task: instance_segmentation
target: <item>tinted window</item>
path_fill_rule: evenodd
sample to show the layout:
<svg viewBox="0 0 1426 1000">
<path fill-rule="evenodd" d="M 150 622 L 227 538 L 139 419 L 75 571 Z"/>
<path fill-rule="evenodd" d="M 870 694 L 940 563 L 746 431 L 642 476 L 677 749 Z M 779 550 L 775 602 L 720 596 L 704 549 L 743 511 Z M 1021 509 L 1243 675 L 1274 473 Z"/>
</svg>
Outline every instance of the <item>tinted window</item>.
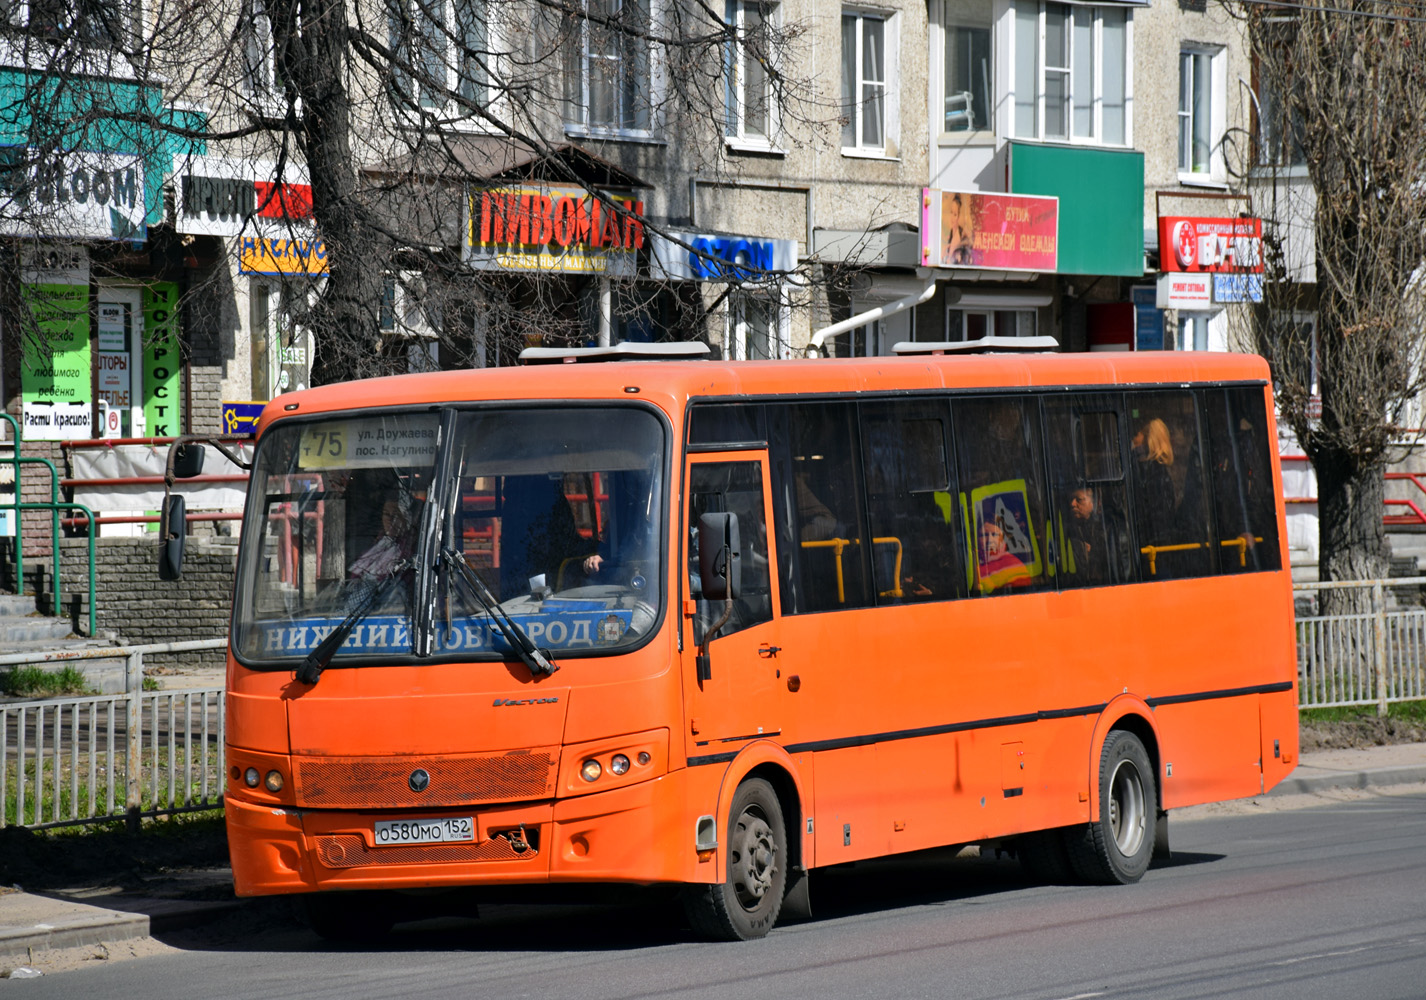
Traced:
<svg viewBox="0 0 1426 1000">
<path fill-rule="evenodd" d="M 741 444 L 765 441 L 767 436 L 763 406 L 754 404 L 737 403 L 699 404 L 690 410 L 688 438 L 690 444 Z"/>
<path fill-rule="evenodd" d="M 1055 531 L 1054 560 L 1058 585 L 1062 588 L 1106 585 L 1127 582 L 1134 578 L 1134 553 L 1129 527 L 1121 428 L 1122 398 L 1116 395 L 1087 394 L 1047 398 L 1044 405 L 1050 493 Z"/>
<path fill-rule="evenodd" d="M 718 634 L 725 635 L 771 619 L 772 610 L 767 536 L 761 466 L 756 461 L 693 463 L 690 482 L 688 566 L 691 596 L 697 601 L 694 628 L 695 642 L 701 642 L 708 626 L 723 616 L 725 601 L 706 601 L 701 598 L 698 529 L 699 518 L 706 513 L 731 512 L 738 516 L 741 553 L 740 596 L 733 603 L 732 614 Z"/>
<path fill-rule="evenodd" d="M 867 480 L 867 508 L 872 541 L 872 571 L 878 603 L 947 599 L 964 594 L 964 573 L 959 565 L 947 452 L 949 408 L 945 401 L 905 401 L 865 403 L 861 409 L 864 466 Z"/>
<path fill-rule="evenodd" d="M 1280 555 L 1271 462 L 1262 388 L 1210 390 L 1203 394 L 1204 415 L 1210 446 L 1210 467 L 1221 571 L 1225 573 L 1280 569 Z"/>
<path fill-rule="evenodd" d="M 1208 502 L 1194 393 L 1184 391 L 1128 394 L 1127 401 L 1131 439 L 1130 476 L 1134 493 L 1140 576 L 1146 580 L 1163 580 L 1204 575 L 1215 571 L 1217 563 L 1208 522 Z"/>
<path fill-rule="evenodd" d="M 768 419 L 775 446 L 778 488 L 774 498 L 779 550 L 784 553 L 782 600 L 785 614 L 868 606 L 871 602 L 869 535 L 865 529 L 855 405 L 848 403 L 809 403 L 770 408 Z"/>
<path fill-rule="evenodd" d="M 1038 403 L 1034 398 L 1004 398 L 959 401 L 953 404 L 952 415 L 958 436 L 959 503 L 965 536 L 967 588 L 973 593 L 986 594 L 1042 587 L 1050 579 L 1046 543 L 1048 524 L 1044 502 Z"/>
</svg>

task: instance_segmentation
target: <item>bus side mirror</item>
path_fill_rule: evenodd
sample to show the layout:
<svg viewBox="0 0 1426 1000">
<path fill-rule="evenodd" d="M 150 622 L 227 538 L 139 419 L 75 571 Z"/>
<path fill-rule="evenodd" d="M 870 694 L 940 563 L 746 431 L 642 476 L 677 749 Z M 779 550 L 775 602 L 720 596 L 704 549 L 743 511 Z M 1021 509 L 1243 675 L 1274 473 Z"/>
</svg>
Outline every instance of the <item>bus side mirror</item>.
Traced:
<svg viewBox="0 0 1426 1000">
<path fill-rule="evenodd" d="M 195 442 L 185 442 L 175 446 L 175 452 L 173 458 L 173 473 L 175 478 L 182 479 L 192 478 L 201 474 L 203 469 L 206 452 L 203 446 Z"/>
<path fill-rule="evenodd" d="M 737 515 L 732 513 L 707 513 L 699 518 L 699 564 L 702 595 L 705 600 L 718 600 L 737 599 L 740 595 L 741 550 Z"/>
<path fill-rule="evenodd" d="M 159 556 L 159 579 L 166 581 L 174 581 L 181 578 L 186 530 L 186 504 L 183 495 L 169 495 L 165 502 L 161 520 L 161 536 Z"/>
</svg>

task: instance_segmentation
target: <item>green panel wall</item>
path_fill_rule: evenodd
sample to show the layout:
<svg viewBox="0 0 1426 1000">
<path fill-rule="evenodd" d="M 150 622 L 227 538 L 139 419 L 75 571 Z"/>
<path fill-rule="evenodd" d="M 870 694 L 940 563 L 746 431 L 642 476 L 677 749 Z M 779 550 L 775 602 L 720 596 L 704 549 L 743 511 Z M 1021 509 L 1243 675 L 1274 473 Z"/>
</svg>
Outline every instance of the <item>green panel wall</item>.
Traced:
<svg viewBox="0 0 1426 1000">
<path fill-rule="evenodd" d="M 1059 197 L 1059 237 L 1058 274 L 1142 276 L 1144 272 L 1143 245 L 1144 153 L 1134 150 L 1118 150 L 1013 142 L 1010 146 L 1010 193 Z"/>
</svg>

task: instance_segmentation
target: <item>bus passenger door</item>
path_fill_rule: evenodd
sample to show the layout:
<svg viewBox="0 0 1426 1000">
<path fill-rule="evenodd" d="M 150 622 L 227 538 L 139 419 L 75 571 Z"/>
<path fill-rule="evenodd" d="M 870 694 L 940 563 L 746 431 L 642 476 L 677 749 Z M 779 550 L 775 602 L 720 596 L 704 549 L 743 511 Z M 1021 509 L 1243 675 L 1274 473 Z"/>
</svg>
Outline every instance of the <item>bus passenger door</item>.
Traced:
<svg viewBox="0 0 1426 1000">
<path fill-rule="evenodd" d="M 776 594 L 767 527 L 771 513 L 766 453 L 737 452 L 696 456 L 690 460 L 686 481 L 685 563 L 687 599 L 683 611 L 683 657 L 689 733 L 685 733 L 690 757 L 735 752 L 750 741 L 780 733 L 785 682 L 781 678 Z M 700 588 L 698 522 L 703 513 L 736 513 L 739 526 L 741 557 L 741 590 L 728 619 L 708 643 L 707 667 L 700 677 L 697 655 L 707 633 L 725 614 L 724 600 L 703 600 Z"/>
</svg>

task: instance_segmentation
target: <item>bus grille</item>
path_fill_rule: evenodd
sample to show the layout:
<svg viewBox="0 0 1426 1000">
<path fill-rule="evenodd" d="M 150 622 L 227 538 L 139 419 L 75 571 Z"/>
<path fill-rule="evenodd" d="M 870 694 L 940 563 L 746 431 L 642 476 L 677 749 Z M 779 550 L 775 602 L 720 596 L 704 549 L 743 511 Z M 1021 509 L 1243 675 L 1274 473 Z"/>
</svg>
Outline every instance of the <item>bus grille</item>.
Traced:
<svg viewBox="0 0 1426 1000">
<path fill-rule="evenodd" d="M 299 806 L 345 808 L 385 808 L 450 806 L 547 798 L 553 796 L 556 771 L 553 752 L 521 751 L 498 755 L 425 757 L 298 757 L 294 759 L 295 789 Z M 411 790 L 410 775 L 418 769 L 427 772 L 430 783 L 420 792 Z"/>
<path fill-rule="evenodd" d="M 500 837 L 477 843 L 453 844 L 438 844 L 419 846 L 368 847 L 360 835 L 339 834 L 318 837 L 316 841 L 317 854 L 324 866 L 331 869 L 342 869 L 385 864 L 424 864 L 527 860 L 538 856 L 536 849 L 517 854 L 507 839 Z"/>
</svg>

